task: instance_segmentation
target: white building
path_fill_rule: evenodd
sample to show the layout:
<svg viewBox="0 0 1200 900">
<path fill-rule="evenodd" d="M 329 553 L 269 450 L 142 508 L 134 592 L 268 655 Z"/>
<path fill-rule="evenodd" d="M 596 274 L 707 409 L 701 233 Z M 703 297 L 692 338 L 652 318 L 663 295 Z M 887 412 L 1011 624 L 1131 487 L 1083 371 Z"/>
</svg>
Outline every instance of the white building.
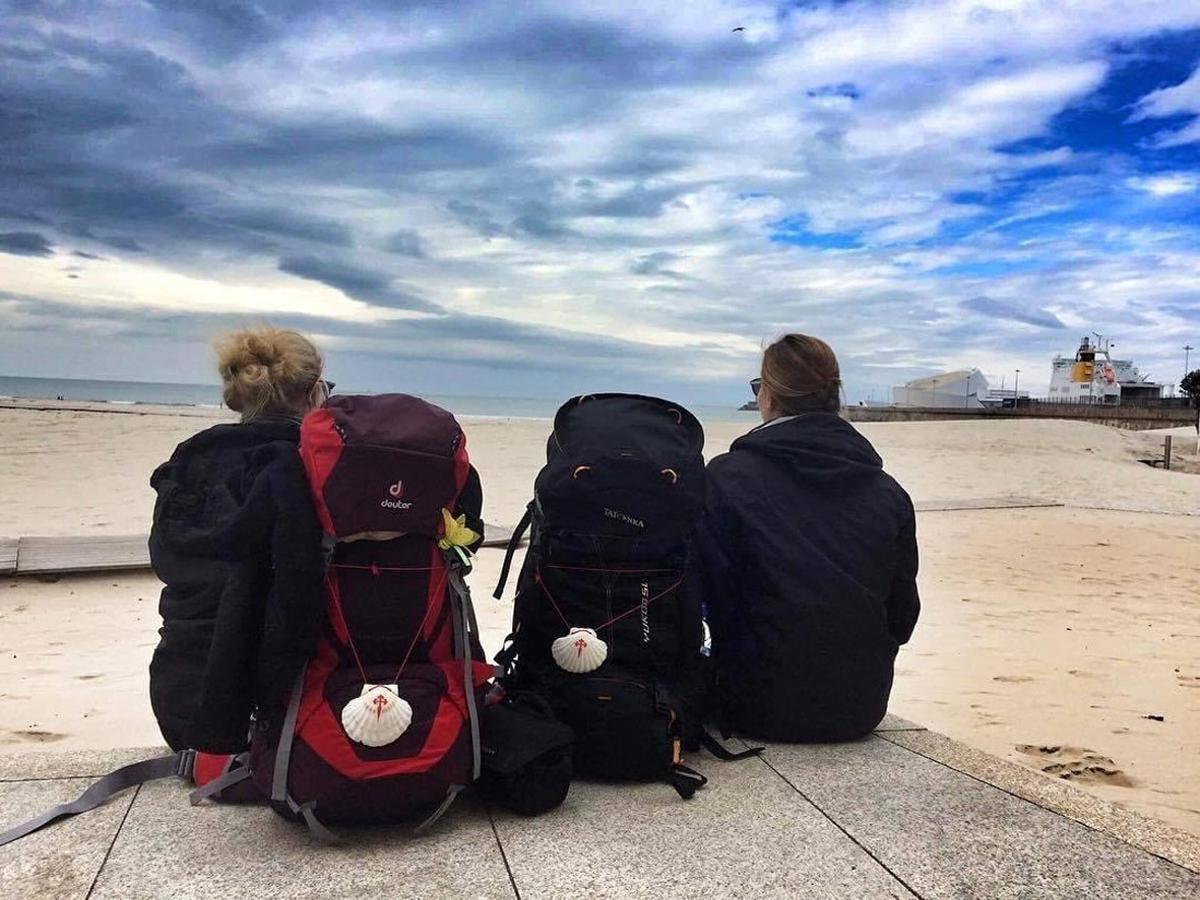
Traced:
<svg viewBox="0 0 1200 900">
<path fill-rule="evenodd" d="M 914 380 L 902 385 L 893 387 L 893 404 L 898 407 L 979 409 L 983 405 L 981 401 L 988 396 L 990 388 L 986 378 L 978 369 L 960 370 Z"/>
</svg>

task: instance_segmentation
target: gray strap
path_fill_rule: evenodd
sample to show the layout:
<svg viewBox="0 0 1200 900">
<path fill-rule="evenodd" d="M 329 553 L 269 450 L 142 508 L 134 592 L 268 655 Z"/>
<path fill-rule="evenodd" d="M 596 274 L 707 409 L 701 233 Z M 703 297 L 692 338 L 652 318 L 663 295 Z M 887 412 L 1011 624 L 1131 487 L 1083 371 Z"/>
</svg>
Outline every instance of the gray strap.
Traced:
<svg viewBox="0 0 1200 900">
<path fill-rule="evenodd" d="M 192 806 L 200 805 L 203 801 L 220 793 L 224 790 L 245 780 L 250 777 L 251 772 L 248 766 L 244 765 L 238 768 L 229 770 L 217 778 L 191 791 L 189 795 L 189 799 Z"/>
<path fill-rule="evenodd" d="M 429 828 L 439 820 L 448 810 L 453 803 L 459 793 L 463 788 L 460 786 L 451 785 L 445 798 L 436 810 L 426 819 L 416 827 L 415 833 L 420 834 Z"/>
<path fill-rule="evenodd" d="M 450 571 L 450 582 L 454 596 L 452 604 L 455 628 L 460 637 L 464 667 L 464 688 L 471 734 L 473 759 L 473 780 L 478 780 L 481 773 L 481 742 L 478 713 L 473 682 L 474 678 L 473 663 L 467 612 L 472 616 L 469 590 L 460 572 L 453 566 Z"/>
<path fill-rule="evenodd" d="M 185 777 L 188 772 L 191 751 L 183 751 L 177 754 L 142 761 L 123 767 L 103 776 L 89 787 L 74 801 L 58 805 L 29 820 L 0 833 L 0 847 L 28 835 L 58 820 L 94 809 L 118 793 L 128 788 L 148 781 L 175 775 Z"/>
<path fill-rule="evenodd" d="M 274 765 L 271 796 L 272 801 L 284 801 L 287 796 L 287 777 L 295 731 L 307 667 L 307 663 L 299 674 L 292 691 L 279 739 Z"/>
<path fill-rule="evenodd" d="M 333 845 L 342 843 L 342 838 L 322 824 L 316 817 L 313 808 L 315 804 L 309 803 L 299 807 L 299 811 L 313 836 L 324 843 Z"/>
</svg>

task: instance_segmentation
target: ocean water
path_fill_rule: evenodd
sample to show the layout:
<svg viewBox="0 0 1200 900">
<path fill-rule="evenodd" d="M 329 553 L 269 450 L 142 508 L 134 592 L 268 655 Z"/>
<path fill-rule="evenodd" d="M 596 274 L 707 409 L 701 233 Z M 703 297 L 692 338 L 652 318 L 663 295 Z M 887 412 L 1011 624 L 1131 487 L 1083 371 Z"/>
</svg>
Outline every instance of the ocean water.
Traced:
<svg viewBox="0 0 1200 900">
<path fill-rule="evenodd" d="M 68 401 L 213 407 L 221 407 L 221 393 L 218 385 L 67 379 L 53 379 L 0 376 L 0 397 L 35 399 L 61 398 Z M 552 419 L 562 400 L 555 399 L 437 395 L 424 395 L 426 399 L 453 412 L 456 416 L 537 419 Z M 746 422 L 748 426 L 757 421 L 757 414 L 719 406 L 685 404 L 701 421 Z"/>
<path fill-rule="evenodd" d="M 219 407 L 221 403 L 221 391 L 217 385 L 209 385 L 72 379 L 55 379 L 0 376 L 0 397 L 39 399 L 61 399 L 71 401 L 107 402 L 127 404 L 154 404 Z"/>
</svg>

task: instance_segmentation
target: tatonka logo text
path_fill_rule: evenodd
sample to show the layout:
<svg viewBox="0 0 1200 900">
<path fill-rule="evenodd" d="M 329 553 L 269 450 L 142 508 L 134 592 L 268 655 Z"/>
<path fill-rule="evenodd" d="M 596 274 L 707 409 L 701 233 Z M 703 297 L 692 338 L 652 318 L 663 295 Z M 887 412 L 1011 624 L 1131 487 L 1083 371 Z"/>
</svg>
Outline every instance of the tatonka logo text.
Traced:
<svg viewBox="0 0 1200 900">
<path fill-rule="evenodd" d="M 402 480 L 399 480 L 388 488 L 388 492 L 393 499 L 384 498 L 381 502 L 381 507 L 390 509 L 403 510 L 411 509 L 413 503 L 401 499 L 404 494 L 404 485 Z"/>
<path fill-rule="evenodd" d="M 621 521 L 639 528 L 645 528 L 644 521 L 633 517 L 620 511 L 604 508 L 604 514 L 606 517 Z"/>
</svg>

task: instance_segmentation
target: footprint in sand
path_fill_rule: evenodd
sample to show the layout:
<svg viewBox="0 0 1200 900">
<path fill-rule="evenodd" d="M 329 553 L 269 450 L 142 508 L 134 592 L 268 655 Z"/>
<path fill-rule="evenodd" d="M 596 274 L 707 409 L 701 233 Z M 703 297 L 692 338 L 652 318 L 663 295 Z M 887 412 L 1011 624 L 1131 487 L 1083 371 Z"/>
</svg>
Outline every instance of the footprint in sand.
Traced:
<svg viewBox="0 0 1200 900">
<path fill-rule="evenodd" d="M 999 676 L 994 676 L 992 680 L 994 681 L 1008 683 L 1025 683 L 1034 681 L 1035 680 L 1032 676 L 1014 675 L 1003 675 Z"/>
<path fill-rule="evenodd" d="M 1119 768 L 1112 759 L 1085 748 L 1061 745 L 1022 744 L 1014 747 L 1019 753 L 1034 758 L 1033 765 L 1045 773 L 1066 780 L 1131 788 L 1136 783 Z"/>
</svg>

